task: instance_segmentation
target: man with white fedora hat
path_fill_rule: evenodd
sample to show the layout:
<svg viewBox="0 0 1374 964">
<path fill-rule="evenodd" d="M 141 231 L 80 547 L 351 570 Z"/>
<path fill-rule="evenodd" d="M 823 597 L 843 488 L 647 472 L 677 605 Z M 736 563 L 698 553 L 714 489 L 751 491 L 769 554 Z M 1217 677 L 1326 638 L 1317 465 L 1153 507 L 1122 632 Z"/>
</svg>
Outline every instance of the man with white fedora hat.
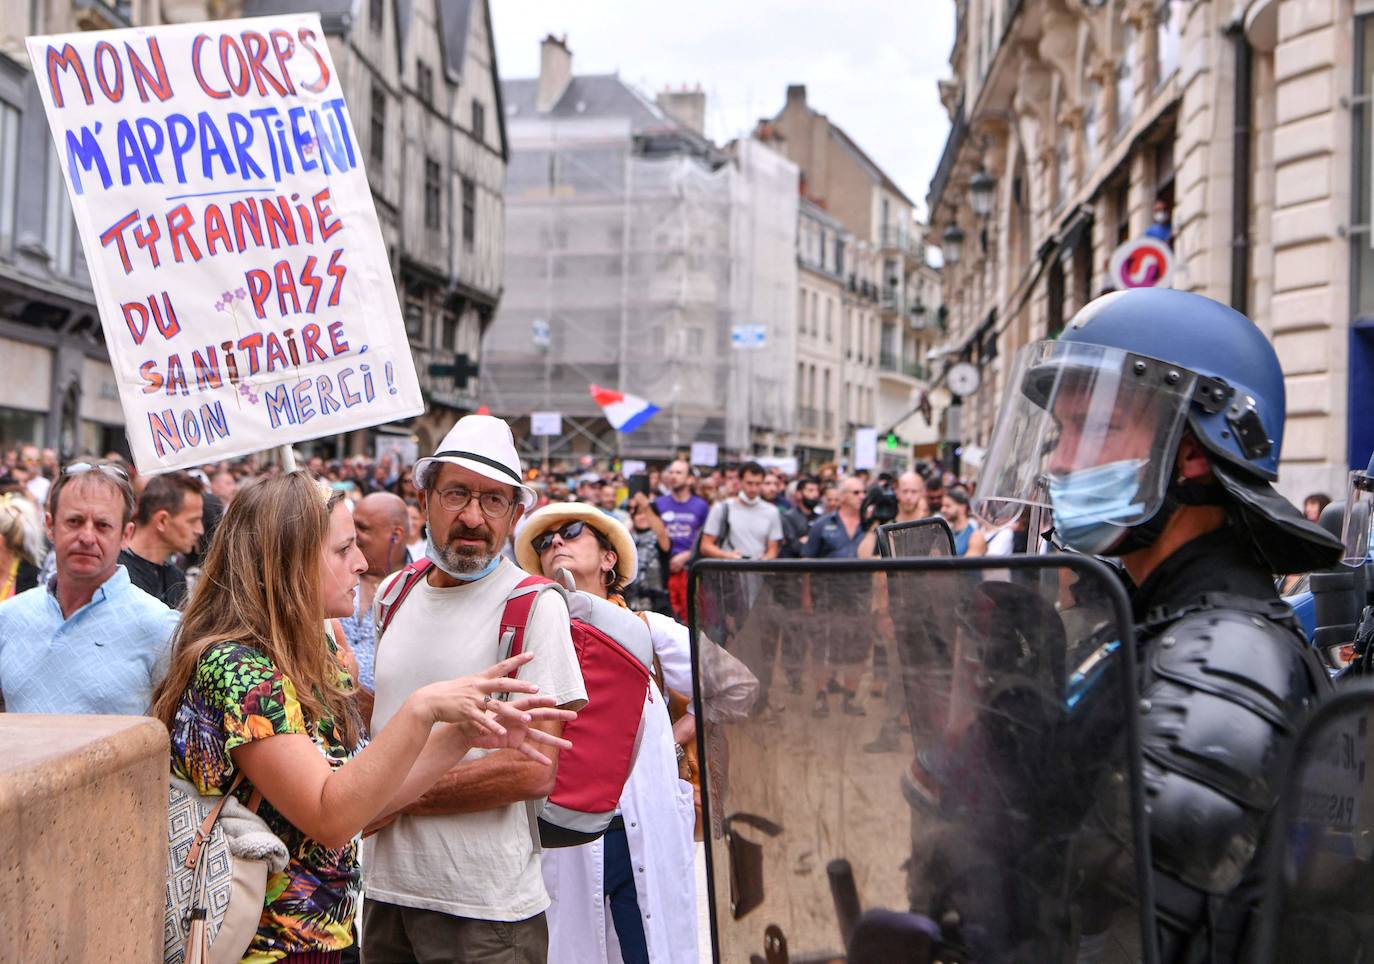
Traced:
<svg viewBox="0 0 1374 964">
<path fill-rule="evenodd" d="M 541 800 L 552 790 L 557 766 L 536 766 L 518 753 L 474 751 L 402 815 L 365 842 L 366 892 L 363 943 L 368 964 L 394 962 L 544 962 L 547 957 L 548 935 L 544 912 L 548 904 L 527 802 Z M 381 584 L 377 590 L 379 634 L 375 664 L 376 698 L 371 724 L 378 733 L 411 692 L 434 681 L 471 674 L 497 661 L 500 620 L 508 595 L 526 575 L 500 553 L 517 521 L 537 501 L 535 491 L 525 484 L 512 434 L 504 421 L 484 414 L 461 418 L 431 457 L 419 460 L 413 472 L 427 526 L 426 556 L 432 566 L 399 595 L 407 569 Z M 536 656 L 520 673 L 565 708 L 579 709 L 587 698 L 571 637 L 567 605 L 558 593 L 542 593 L 533 609 L 524 648 Z"/>
</svg>

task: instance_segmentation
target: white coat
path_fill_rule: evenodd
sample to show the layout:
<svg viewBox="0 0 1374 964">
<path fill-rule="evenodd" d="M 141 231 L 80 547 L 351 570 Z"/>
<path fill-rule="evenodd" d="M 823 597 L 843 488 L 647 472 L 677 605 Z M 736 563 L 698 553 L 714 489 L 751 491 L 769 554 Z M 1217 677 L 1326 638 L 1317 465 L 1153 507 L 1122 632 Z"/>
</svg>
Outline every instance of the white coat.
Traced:
<svg viewBox="0 0 1374 964">
<path fill-rule="evenodd" d="M 666 702 L 656 686 L 651 686 L 641 719 L 640 749 L 620 801 L 650 959 L 665 964 L 694 964 L 698 963 L 693 789 L 680 779 Z M 549 964 L 617 964 L 622 960 L 604 888 L 604 843 L 598 840 L 581 846 L 546 850 L 540 855 L 544 879 L 552 903 L 547 912 L 549 935 Z M 668 686 L 690 693 L 690 663 L 686 628 L 661 616 L 648 621 Z"/>
</svg>

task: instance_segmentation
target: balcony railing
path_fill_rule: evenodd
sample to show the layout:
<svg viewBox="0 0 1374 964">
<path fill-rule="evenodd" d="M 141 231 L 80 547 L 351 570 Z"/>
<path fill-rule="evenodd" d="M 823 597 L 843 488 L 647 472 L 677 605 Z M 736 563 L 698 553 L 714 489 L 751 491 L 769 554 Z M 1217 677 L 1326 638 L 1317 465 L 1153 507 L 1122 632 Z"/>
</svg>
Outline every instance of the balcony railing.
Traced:
<svg viewBox="0 0 1374 964">
<path fill-rule="evenodd" d="M 909 228 L 902 226 L 888 226 L 880 229 L 880 244 L 883 249 L 893 249 L 898 250 L 918 259 L 924 259 L 923 245 L 913 232 Z"/>
<path fill-rule="evenodd" d="M 929 381 L 929 370 L 922 364 L 913 360 L 905 360 L 890 352 L 884 352 L 880 355 L 879 366 L 881 371 L 899 374 L 918 380 Z"/>
<path fill-rule="evenodd" d="M 802 429 L 813 431 L 817 429 L 819 422 L 819 413 L 814 407 L 799 407 L 800 424 Z"/>
</svg>

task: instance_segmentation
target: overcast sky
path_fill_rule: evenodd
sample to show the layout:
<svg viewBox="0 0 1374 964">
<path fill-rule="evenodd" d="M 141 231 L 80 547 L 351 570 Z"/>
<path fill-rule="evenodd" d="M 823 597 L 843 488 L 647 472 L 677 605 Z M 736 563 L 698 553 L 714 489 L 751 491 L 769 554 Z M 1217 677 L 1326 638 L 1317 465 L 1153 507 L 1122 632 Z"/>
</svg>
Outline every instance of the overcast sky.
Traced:
<svg viewBox="0 0 1374 964">
<path fill-rule="evenodd" d="M 720 143 L 751 130 L 756 119 L 780 112 L 788 84 L 806 84 L 809 103 L 845 129 L 924 212 L 924 198 L 945 141 L 949 120 L 938 100 L 936 82 L 949 74 L 948 58 L 953 42 L 954 0 L 849 0 L 845 3 L 799 3 L 780 0 L 702 0 L 682 6 L 620 0 L 498 0 L 491 4 L 500 74 L 507 79 L 538 76 L 540 40 L 549 33 L 567 36 L 575 74 L 616 73 L 651 96 L 666 86 L 700 85 L 707 95 L 707 133 Z"/>
</svg>

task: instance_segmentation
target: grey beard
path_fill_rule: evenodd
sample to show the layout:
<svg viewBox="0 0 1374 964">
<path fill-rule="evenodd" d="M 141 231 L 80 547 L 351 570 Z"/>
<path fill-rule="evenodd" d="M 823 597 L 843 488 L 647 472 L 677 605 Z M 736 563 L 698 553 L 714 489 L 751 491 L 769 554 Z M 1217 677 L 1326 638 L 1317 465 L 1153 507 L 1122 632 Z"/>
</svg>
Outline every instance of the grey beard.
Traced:
<svg viewBox="0 0 1374 964">
<path fill-rule="evenodd" d="M 446 572 L 452 575 L 467 574 L 480 571 L 492 562 L 494 555 L 479 551 L 455 549 L 447 545 L 432 544 L 436 563 Z"/>
</svg>

